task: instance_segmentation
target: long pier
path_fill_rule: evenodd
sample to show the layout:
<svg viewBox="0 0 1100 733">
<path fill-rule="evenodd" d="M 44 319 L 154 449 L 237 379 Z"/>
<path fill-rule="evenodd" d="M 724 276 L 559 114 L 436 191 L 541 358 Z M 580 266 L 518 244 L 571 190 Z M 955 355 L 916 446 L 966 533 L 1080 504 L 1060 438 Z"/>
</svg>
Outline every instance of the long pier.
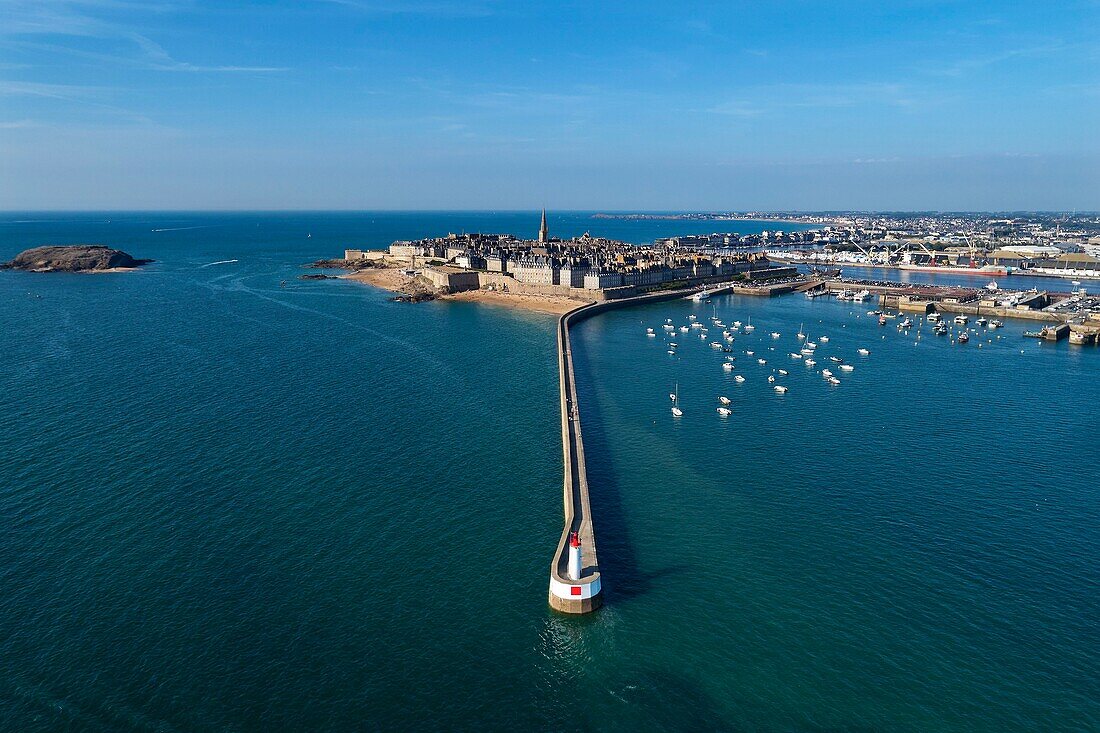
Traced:
<svg viewBox="0 0 1100 733">
<path fill-rule="evenodd" d="M 642 303 L 684 298 L 702 290 L 702 286 L 679 290 L 665 291 L 638 296 L 583 305 L 562 315 L 558 322 L 557 332 L 564 473 L 563 499 L 564 527 L 550 566 L 549 603 L 554 610 L 570 614 L 582 614 L 592 612 L 603 605 L 602 582 L 597 556 L 595 534 L 590 501 L 579 408 L 577 401 L 569 328 L 577 323 L 604 311 L 628 307 Z M 579 571 L 574 578 L 570 571 L 571 543 L 574 533 L 579 541 L 581 560 Z"/>
<path fill-rule="evenodd" d="M 571 320 L 602 304 L 584 305 L 566 313 L 559 319 L 557 332 L 564 467 L 564 528 L 550 568 L 549 602 L 552 608 L 565 613 L 578 614 L 594 611 L 602 605 L 602 586 L 596 551 L 595 535 L 592 520 L 578 406 L 576 402 L 576 391 L 569 332 Z M 575 532 L 580 542 L 581 562 L 580 578 L 571 578 L 569 572 L 570 542 Z"/>
</svg>

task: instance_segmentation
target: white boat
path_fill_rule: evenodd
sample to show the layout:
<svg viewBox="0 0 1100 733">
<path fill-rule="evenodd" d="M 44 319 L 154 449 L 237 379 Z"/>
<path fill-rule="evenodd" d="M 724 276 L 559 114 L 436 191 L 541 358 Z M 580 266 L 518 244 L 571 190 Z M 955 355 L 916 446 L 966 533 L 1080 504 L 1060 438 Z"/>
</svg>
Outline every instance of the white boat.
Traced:
<svg viewBox="0 0 1100 733">
<path fill-rule="evenodd" d="M 833 376 L 833 373 L 828 369 L 823 369 L 821 373 L 822 373 L 823 377 L 827 379 Z"/>
<path fill-rule="evenodd" d="M 771 375 L 769 375 L 768 378 L 768 382 L 770 383 L 774 383 L 775 381 L 775 377 Z"/>
<path fill-rule="evenodd" d="M 866 356 L 870 354 L 869 350 L 865 348 L 861 348 L 857 350 L 857 353 L 863 356 Z"/>
<path fill-rule="evenodd" d="M 789 356 L 794 359 L 802 359 L 803 355 L 799 353 L 793 353 L 793 352 L 789 354 Z"/>
<path fill-rule="evenodd" d="M 655 337 L 656 334 L 652 332 L 646 334 L 648 335 L 646 336 L 651 337 Z"/>
<path fill-rule="evenodd" d="M 732 415 L 732 410 L 726 407 L 718 407 L 717 412 L 724 417 Z"/>
<path fill-rule="evenodd" d="M 734 378 L 737 383 L 743 383 L 745 380 L 744 376 L 738 375 L 734 377 Z"/>
<path fill-rule="evenodd" d="M 807 342 L 804 346 L 808 349 L 813 350 L 817 348 L 817 344 L 813 342 Z"/>
<path fill-rule="evenodd" d="M 733 343 L 736 339 L 731 335 L 725 337 L 725 340 L 729 343 Z"/>
<path fill-rule="evenodd" d="M 707 334 L 705 333 L 700 333 L 699 336 L 700 340 L 704 340 L 704 342 L 707 338 Z"/>
<path fill-rule="evenodd" d="M 723 345 L 719 342 L 711 342 L 710 344 L 711 348 L 716 349 L 721 349 Z"/>
<path fill-rule="evenodd" d="M 651 327 L 649 327 L 646 329 L 648 334 L 649 332 L 650 334 L 654 333 L 654 329 Z"/>
<path fill-rule="evenodd" d="M 781 337 L 781 334 L 778 332 L 771 332 L 770 335 L 773 339 L 777 339 Z"/>
<path fill-rule="evenodd" d="M 844 360 L 840 358 L 835 356 L 831 356 L 830 355 L 829 360 L 834 362 L 836 363 L 840 363 Z"/>
<path fill-rule="evenodd" d="M 764 365 L 767 363 L 765 359 L 759 357 L 758 362 L 760 365 Z"/>
<path fill-rule="evenodd" d="M 708 290 L 704 287 L 702 290 L 690 296 L 690 299 L 695 302 L 701 302 L 708 298 L 710 294 Z"/>
<path fill-rule="evenodd" d="M 928 314 L 927 318 L 928 322 L 932 323 L 936 323 L 940 322 L 941 318 L 942 318 L 940 314 L 936 312 Z"/>
<path fill-rule="evenodd" d="M 690 324 L 690 328 L 693 328 L 700 329 L 704 327 L 702 323 L 695 321 Z"/>
<path fill-rule="evenodd" d="M 675 355 L 677 352 L 674 350 L 670 349 L 666 352 L 670 355 Z"/>
<path fill-rule="evenodd" d="M 688 319 L 689 317 L 689 320 L 693 321 L 697 320 L 697 316 L 694 314 L 689 314 Z"/>
<path fill-rule="evenodd" d="M 987 318 L 981 317 L 980 317 L 976 320 L 976 324 L 979 326 L 986 326 L 988 322 Z"/>
<path fill-rule="evenodd" d="M 968 316 L 963 314 L 959 314 L 954 317 L 954 323 L 958 325 L 964 325 L 968 323 Z"/>
<path fill-rule="evenodd" d="M 817 362 L 815 360 L 811 359 L 806 359 L 804 363 L 807 367 L 811 367 L 815 366 Z"/>
<path fill-rule="evenodd" d="M 862 302 L 871 295 L 870 291 L 865 289 L 853 294 L 852 301 L 857 302 Z"/>
<path fill-rule="evenodd" d="M 731 362 L 724 362 L 722 365 L 723 369 L 728 372 L 733 370 L 734 366 Z"/>
<path fill-rule="evenodd" d="M 752 356 L 754 355 L 754 351 L 750 350 L 746 350 L 745 353 L 748 356 Z"/>
<path fill-rule="evenodd" d="M 910 319 L 906 316 L 898 325 L 898 329 L 906 329 L 911 327 L 912 323 Z"/>
<path fill-rule="evenodd" d="M 742 325 L 742 321 L 734 321 L 731 326 L 735 329 L 740 329 Z"/>
<path fill-rule="evenodd" d="M 838 385 L 840 384 L 840 380 L 835 377 L 828 377 L 828 382 L 833 385 Z"/>
<path fill-rule="evenodd" d="M 848 372 L 854 371 L 854 366 L 846 364 L 842 364 L 840 367 L 841 370 Z"/>
<path fill-rule="evenodd" d="M 803 340 L 807 337 L 803 330 L 803 324 L 800 324 L 799 332 L 797 333 L 797 337 L 799 340 Z"/>
<path fill-rule="evenodd" d="M 684 414 L 679 406 L 678 397 L 678 383 L 677 383 L 675 391 L 670 395 L 673 401 L 673 404 L 671 408 L 671 411 L 673 415 L 678 417 Z"/>
<path fill-rule="evenodd" d="M 992 329 L 993 328 L 1000 328 L 1004 325 L 1002 321 L 996 319 L 989 322 L 988 327 Z"/>
<path fill-rule="evenodd" d="M 751 324 L 751 318 L 749 318 L 745 326 L 744 325 L 744 330 L 746 333 L 750 333 L 754 331 L 756 327 Z"/>
<path fill-rule="evenodd" d="M 681 326 L 679 330 L 680 332 L 685 333 L 689 332 L 689 328 L 686 326 Z"/>
<path fill-rule="evenodd" d="M 992 291 L 998 291 L 999 287 L 996 281 L 991 281 L 985 285 L 985 289 Z"/>
<path fill-rule="evenodd" d="M 805 348 L 801 350 L 801 354 L 804 356 L 811 356 L 815 353 L 815 349 Z"/>
<path fill-rule="evenodd" d="M 666 323 L 663 327 L 663 328 L 668 331 L 675 331 L 675 326 L 667 324 Z"/>
<path fill-rule="evenodd" d="M 786 376 L 790 373 L 786 370 L 782 369 L 778 369 L 778 374 L 782 376 Z"/>
<path fill-rule="evenodd" d="M 828 343 L 829 341 L 829 337 L 825 336 L 820 336 L 819 341 L 823 343 Z"/>
<path fill-rule="evenodd" d="M 728 405 L 731 404 L 731 400 L 727 397 L 723 396 L 718 397 L 720 403 L 724 405 Z"/>
<path fill-rule="evenodd" d="M 775 392 L 782 394 L 786 393 L 789 389 L 785 386 L 779 385 L 775 385 L 773 388 Z"/>
</svg>

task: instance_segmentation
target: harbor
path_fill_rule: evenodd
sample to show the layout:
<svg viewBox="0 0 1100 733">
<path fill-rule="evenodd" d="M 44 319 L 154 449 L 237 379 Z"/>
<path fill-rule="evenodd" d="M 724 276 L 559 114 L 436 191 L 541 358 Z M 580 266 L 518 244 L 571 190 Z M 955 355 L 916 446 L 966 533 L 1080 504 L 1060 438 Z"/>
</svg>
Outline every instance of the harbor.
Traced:
<svg viewBox="0 0 1100 733">
<path fill-rule="evenodd" d="M 572 321 L 569 345 L 603 608 L 584 615 L 561 614 L 548 604 L 549 575 L 565 525 L 557 315 L 477 302 L 394 303 L 391 292 L 339 279 L 298 280 L 302 263 L 339 253 L 352 229 L 362 241 L 384 241 L 457 226 L 448 214 L 412 217 L 141 214 L 111 225 L 109 241 L 156 261 L 146 274 L 84 277 L 0 272 L 11 357 L 4 365 L 8 503 L 24 517 L 6 535 L 12 558 L 4 670 L 30 729 L 59 700 L 91 712 L 98 727 L 128 727 L 117 708 L 99 707 L 128 688 L 125 715 L 144 714 L 177 728 L 284 727 L 408 727 L 409 710 L 426 706 L 437 727 L 461 727 L 469 715 L 488 728 L 598 728 L 613 719 L 640 731 L 658 720 L 687 720 L 699 706 L 760 731 L 821 725 L 961 731 L 980 716 L 998 730 L 1088 729 L 1096 718 L 1091 586 L 1100 513 L 1092 475 L 1072 469 L 1095 453 L 1087 408 L 1100 398 L 1100 351 L 1023 335 L 1051 324 L 1011 318 L 960 345 L 911 312 L 877 325 L 878 302 L 730 292 L 694 301 L 685 292 Z M 61 223 L 11 225 L 20 243 L 90 239 L 86 214 Z M 529 215 L 458 218 L 471 232 L 520 228 Z M 813 367 L 796 358 L 799 328 L 816 347 Z M 640 221 L 624 238 L 646 241 L 664 232 Z M 146 704 L 149 674 L 172 696 Z M 592 226 L 587 214 L 559 224 L 566 235 Z M 380 667 L 395 671 L 393 684 L 368 682 Z M 64 708 L 47 726 L 80 725 Z M 492 556 L 491 583 L 475 557 Z M 242 702 L 254 715 L 218 713 Z M 479 695 L 487 681 L 499 693 L 489 702 Z M 150 228 L 200 226 L 154 236 Z M 884 691 L 870 711 L 863 692 Z M 51 400 L 28 403 L 48 383 Z"/>
</svg>

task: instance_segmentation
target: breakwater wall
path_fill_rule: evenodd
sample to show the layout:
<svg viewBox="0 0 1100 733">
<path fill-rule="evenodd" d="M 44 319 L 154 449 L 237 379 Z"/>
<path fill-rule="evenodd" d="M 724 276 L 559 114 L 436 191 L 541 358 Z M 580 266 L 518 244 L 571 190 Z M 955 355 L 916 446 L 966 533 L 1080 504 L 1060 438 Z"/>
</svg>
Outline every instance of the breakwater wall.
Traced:
<svg viewBox="0 0 1100 733">
<path fill-rule="evenodd" d="M 557 611 L 572 614 L 590 613 L 603 604 L 602 580 L 597 557 L 595 531 L 589 494 L 579 407 L 577 400 L 570 336 L 570 328 L 580 322 L 606 311 L 645 303 L 686 297 L 702 288 L 692 288 L 613 300 L 603 301 L 579 307 L 562 315 L 558 322 L 557 331 L 564 474 L 563 498 L 564 518 L 563 530 L 550 565 L 549 605 Z M 579 578 L 569 577 L 570 538 L 575 531 L 580 541 L 582 562 Z"/>
</svg>

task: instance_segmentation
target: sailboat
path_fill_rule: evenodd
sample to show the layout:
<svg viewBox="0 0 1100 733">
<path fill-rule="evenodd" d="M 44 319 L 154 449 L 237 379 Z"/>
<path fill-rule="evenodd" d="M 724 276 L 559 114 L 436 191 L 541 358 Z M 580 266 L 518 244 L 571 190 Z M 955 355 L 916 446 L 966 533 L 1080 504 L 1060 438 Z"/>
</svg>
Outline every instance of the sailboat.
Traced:
<svg viewBox="0 0 1100 733">
<path fill-rule="evenodd" d="M 751 317 L 749 317 L 745 326 L 744 327 L 744 332 L 749 333 L 754 332 L 755 328 L 751 323 Z"/>
<path fill-rule="evenodd" d="M 797 337 L 799 340 L 803 340 L 806 338 L 806 334 L 805 334 L 803 329 L 804 325 L 800 323 L 800 327 L 798 332 Z"/>
<path fill-rule="evenodd" d="M 677 383 L 675 392 L 671 396 L 673 403 L 671 411 L 674 416 L 679 417 L 683 415 L 683 412 L 678 405 L 678 383 Z"/>
</svg>

